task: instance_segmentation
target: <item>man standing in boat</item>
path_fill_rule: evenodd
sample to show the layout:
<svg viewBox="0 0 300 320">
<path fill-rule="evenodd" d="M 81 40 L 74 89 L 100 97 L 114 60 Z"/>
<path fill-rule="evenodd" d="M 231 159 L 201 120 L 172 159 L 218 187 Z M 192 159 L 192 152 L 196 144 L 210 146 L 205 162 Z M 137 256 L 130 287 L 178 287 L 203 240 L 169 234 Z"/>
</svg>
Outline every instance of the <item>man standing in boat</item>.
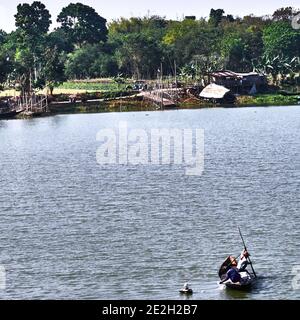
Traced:
<svg viewBox="0 0 300 320">
<path fill-rule="evenodd" d="M 241 254 L 240 257 L 240 259 L 238 263 L 237 267 L 240 273 L 241 272 L 246 271 L 246 269 L 249 263 L 248 262 L 248 258 L 250 255 L 247 250 L 244 249 Z"/>
</svg>

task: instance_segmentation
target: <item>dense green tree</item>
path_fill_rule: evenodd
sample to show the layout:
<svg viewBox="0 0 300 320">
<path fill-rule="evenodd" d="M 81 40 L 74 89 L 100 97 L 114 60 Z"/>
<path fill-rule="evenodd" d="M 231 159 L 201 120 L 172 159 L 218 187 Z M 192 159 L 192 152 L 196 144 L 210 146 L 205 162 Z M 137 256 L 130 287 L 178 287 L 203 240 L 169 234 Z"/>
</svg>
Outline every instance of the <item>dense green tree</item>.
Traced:
<svg viewBox="0 0 300 320">
<path fill-rule="evenodd" d="M 13 65 L 9 57 L 6 53 L 1 47 L 0 50 L 0 91 L 2 88 L 2 86 L 7 80 L 8 75 L 12 72 Z"/>
<path fill-rule="evenodd" d="M 67 59 L 66 66 L 66 74 L 68 78 L 73 79 L 77 79 L 92 78 L 113 76 L 118 73 L 118 69 L 117 64 L 109 48 L 105 47 L 103 44 L 99 44 L 95 45 L 88 44 L 82 48 L 77 48 L 74 52 L 69 54 Z"/>
<path fill-rule="evenodd" d="M 162 52 L 155 39 L 148 37 L 141 33 L 130 33 L 132 34 L 123 35 L 121 44 L 116 50 L 116 56 L 118 63 L 120 69 L 127 75 L 131 75 L 135 78 L 139 79 L 144 78 L 152 78 L 157 75 L 157 71 L 163 59 Z"/>
<path fill-rule="evenodd" d="M 8 58 L 3 47 L 3 45 L 5 41 L 6 33 L 2 30 L 0 30 L 0 91 L 2 87 L 2 83 L 6 81 L 8 73 L 9 73 L 7 69 L 7 60 Z"/>
<path fill-rule="evenodd" d="M 57 86 L 62 83 L 66 80 L 64 69 L 64 64 L 65 62 L 64 55 L 60 52 L 56 46 L 52 47 L 48 46 L 45 50 L 43 58 L 43 66 L 41 74 L 40 85 L 42 88 L 45 84 L 49 90 L 51 95 L 53 94 L 53 89 Z"/>
<path fill-rule="evenodd" d="M 56 46 L 57 50 L 60 52 L 64 52 L 68 53 L 72 52 L 74 48 L 73 43 L 68 39 L 70 38 L 66 37 L 64 31 L 60 28 L 57 29 L 48 34 L 47 41 L 47 45 L 52 47 Z"/>
<path fill-rule="evenodd" d="M 290 19 L 299 11 L 290 7 L 277 9 L 272 16 L 257 17 L 250 14 L 242 18 L 225 15 L 224 9 L 211 9 L 209 19 L 186 18 L 182 20 L 170 20 L 157 16 L 134 17 L 129 19 L 121 18 L 110 23 L 107 30 L 106 21 L 92 7 L 79 3 L 71 4 L 63 8 L 57 19 L 61 26 L 49 33 L 51 21 L 49 12 L 41 2 L 36 1 L 31 4 L 21 4 L 17 7 L 16 22 L 17 29 L 9 34 L 0 30 L 0 82 L 5 83 L 18 83 L 25 92 L 31 87 L 48 86 L 51 90 L 65 79 L 101 77 L 115 77 L 119 74 L 129 77 L 140 78 L 156 78 L 162 63 L 163 75 L 174 75 L 176 65 L 178 72 L 187 77 L 205 82 L 209 80 L 208 74 L 212 71 L 225 68 L 241 72 L 247 72 L 253 69 L 260 70 L 270 75 L 277 84 L 282 79 L 296 76 L 299 71 L 300 41 L 299 31 L 292 28 Z"/>
<path fill-rule="evenodd" d="M 6 32 L 0 29 L 0 46 L 4 43 L 6 38 L 7 34 Z"/>
<path fill-rule="evenodd" d="M 40 82 L 39 76 L 40 77 L 42 69 L 42 59 L 46 43 L 45 41 L 51 22 L 51 17 L 49 12 L 41 2 L 35 1 L 30 5 L 26 3 L 18 5 L 15 17 L 17 30 L 15 34 L 16 40 L 15 67 L 14 73 L 15 79 L 19 84 L 23 91 L 28 92 Z"/>
<path fill-rule="evenodd" d="M 109 24 L 109 37 L 112 38 L 116 35 L 132 33 L 142 33 L 147 36 L 155 38 L 159 41 L 161 40 L 165 33 L 166 28 L 169 22 L 163 18 L 159 16 L 154 16 L 138 18 L 139 17 L 133 17 L 128 19 L 122 18 L 115 20 Z"/>
<path fill-rule="evenodd" d="M 296 74 L 300 72 L 299 55 L 300 57 L 300 35 L 298 31 L 293 29 L 289 20 L 294 9 L 290 8 L 284 8 L 276 11 L 273 16 L 273 21 L 268 21 L 265 25 L 262 31 L 263 49 L 262 53 L 257 51 L 254 66 L 257 71 L 262 72 L 270 76 L 274 84 L 279 85 L 288 77 L 295 78 Z"/>
<path fill-rule="evenodd" d="M 35 88 L 35 83 L 38 79 L 37 72 L 38 74 L 36 57 L 34 56 L 29 48 L 22 47 L 18 47 L 16 50 L 14 60 L 14 69 L 13 76 L 16 88 L 20 89 L 24 93 L 29 93 L 34 86 Z"/>
<path fill-rule="evenodd" d="M 209 17 L 209 22 L 215 27 L 217 27 L 221 22 L 223 18 L 223 16 L 225 12 L 223 9 L 211 9 Z"/>
<path fill-rule="evenodd" d="M 254 26 L 258 29 L 256 30 L 261 30 L 267 26 L 271 23 L 271 21 L 268 16 L 266 17 L 261 17 L 255 16 L 252 14 L 250 15 L 245 16 L 242 18 L 237 18 L 236 21 L 242 24 L 247 28 L 251 26 Z"/>
<path fill-rule="evenodd" d="M 208 23 L 204 20 L 196 21 L 187 20 L 182 22 L 180 26 L 180 22 L 172 24 L 169 29 L 164 39 L 164 43 L 170 47 L 170 51 L 173 51 L 173 57 L 176 61 L 179 66 L 183 66 L 189 64 L 194 61 L 194 57 L 202 55 L 207 57 L 207 60 L 212 56 L 219 53 L 220 34 L 219 30 L 213 27 Z"/>
<path fill-rule="evenodd" d="M 175 44 L 182 40 L 185 36 L 187 34 L 194 30 L 199 26 L 199 22 L 194 20 L 188 19 L 186 19 L 182 21 L 171 21 L 168 26 L 165 35 L 163 39 L 163 43 L 170 46 Z"/>
<path fill-rule="evenodd" d="M 274 21 L 282 21 L 291 22 L 291 21 L 293 18 L 298 12 L 298 10 L 297 10 L 292 7 L 285 7 L 277 10 L 273 13 L 272 17 Z"/>
<path fill-rule="evenodd" d="M 227 61 L 226 65 L 226 69 L 229 69 L 241 72 L 246 72 L 252 70 L 254 65 L 263 52 L 262 30 L 254 25 L 248 26 L 244 23 L 240 22 L 236 22 L 229 25 L 223 27 L 223 36 L 221 40 L 221 54 Z"/>
<path fill-rule="evenodd" d="M 266 56 L 270 57 L 283 56 L 287 57 L 292 58 L 296 56 L 300 56 L 300 34 L 298 30 L 293 29 L 290 22 L 282 21 L 277 21 L 279 22 L 274 22 L 264 29 L 263 34 L 264 52 Z"/>
<path fill-rule="evenodd" d="M 48 32 L 51 22 L 51 16 L 45 5 L 38 1 L 34 1 L 31 5 L 26 3 L 24 4 L 19 4 L 17 7 L 17 13 L 15 16 L 15 22 L 16 26 L 20 32 L 19 33 L 21 39 L 19 40 L 24 42 L 24 45 L 30 46 L 32 50 L 40 39 L 44 35 Z"/>
<path fill-rule="evenodd" d="M 158 68 L 165 59 L 164 52 L 165 47 L 163 43 L 163 38 L 165 35 L 168 22 L 162 18 L 157 16 L 152 16 L 148 17 L 124 19 L 124 18 L 112 22 L 109 26 L 109 41 L 115 48 L 115 55 L 120 71 L 128 76 L 133 76 L 136 78 L 143 78 L 156 77 Z"/>
<path fill-rule="evenodd" d="M 85 44 L 92 44 L 97 43 L 101 41 L 105 42 L 107 38 L 108 31 L 106 25 L 106 20 L 97 13 L 94 8 L 80 3 L 75 4 L 71 3 L 66 7 L 63 8 L 61 12 L 58 16 L 57 20 L 61 25 L 62 30 L 64 31 L 65 35 L 74 45 L 81 46 Z"/>
</svg>

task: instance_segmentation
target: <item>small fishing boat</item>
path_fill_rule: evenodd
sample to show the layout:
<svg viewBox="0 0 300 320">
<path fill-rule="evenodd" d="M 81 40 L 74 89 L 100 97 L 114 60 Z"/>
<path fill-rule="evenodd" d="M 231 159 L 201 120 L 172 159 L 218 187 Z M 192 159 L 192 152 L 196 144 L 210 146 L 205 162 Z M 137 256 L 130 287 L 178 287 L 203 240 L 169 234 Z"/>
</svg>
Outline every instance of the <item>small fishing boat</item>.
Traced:
<svg viewBox="0 0 300 320">
<path fill-rule="evenodd" d="M 0 119 L 7 119 L 14 118 L 16 116 L 16 112 L 14 111 L 0 111 Z"/>
<path fill-rule="evenodd" d="M 228 288 L 238 290 L 247 290 L 251 289 L 252 285 L 256 282 L 257 276 L 252 264 L 243 236 L 241 232 L 240 228 L 238 228 L 240 236 L 242 240 L 244 246 L 244 250 L 240 256 L 244 260 L 240 260 L 241 264 L 239 267 L 235 257 L 230 256 L 224 261 L 219 270 L 219 277 L 224 285 Z M 249 264 L 251 266 L 252 274 L 246 269 Z M 228 273 L 229 269 L 231 271 Z"/>
<path fill-rule="evenodd" d="M 0 110 L 0 119 L 10 119 L 15 117 L 20 113 L 23 111 L 21 110 Z"/>
<path fill-rule="evenodd" d="M 12 105 L 9 99 L 7 100 L 0 100 L 0 119 L 10 119 L 15 117 L 24 110 L 17 107 L 19 106 L 17 106 L 13 104 Z"/>
<path fill-rule="evenodd" d="M 238 290 L 249 290 L 255 282 L 256 281 L 256 277 L 252 274 L 247 271 L 242 271 L 244 272 L 239 272 L 241 279 L 240 281 L 235 283 L 233 282 L 229 279 L 223 283 L 227 288 Z M 219 270 L 219 276 L 222 282 L 226 277 L 226 275 L 228 271 L 231 267 L 232 260 L 235 259 L 231 256 L 229 256 L 224 262 L 221 266 Z"/>
</svg>

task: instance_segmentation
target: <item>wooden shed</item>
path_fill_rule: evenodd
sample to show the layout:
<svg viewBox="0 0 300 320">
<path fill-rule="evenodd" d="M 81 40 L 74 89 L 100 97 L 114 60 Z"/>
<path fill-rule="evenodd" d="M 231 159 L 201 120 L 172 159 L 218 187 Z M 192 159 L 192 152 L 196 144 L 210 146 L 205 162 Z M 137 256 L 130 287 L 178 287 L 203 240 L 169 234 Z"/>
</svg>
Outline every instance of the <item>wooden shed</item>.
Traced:
<svg viewBox="0 0 300 320">
<path fill-rule="evenodd" d="M 224 86 L 229 89 L 233 92 L 243 94 L 255 93 L 258 91 L 262 91 L 267 85 L 267 80 L 265 76 L 255 72 L 245 73 L 237 73 L 232 71 L 226 70 L 218 71 L 211 73 L 212 82 L 218 85 Z"/>
</svg>

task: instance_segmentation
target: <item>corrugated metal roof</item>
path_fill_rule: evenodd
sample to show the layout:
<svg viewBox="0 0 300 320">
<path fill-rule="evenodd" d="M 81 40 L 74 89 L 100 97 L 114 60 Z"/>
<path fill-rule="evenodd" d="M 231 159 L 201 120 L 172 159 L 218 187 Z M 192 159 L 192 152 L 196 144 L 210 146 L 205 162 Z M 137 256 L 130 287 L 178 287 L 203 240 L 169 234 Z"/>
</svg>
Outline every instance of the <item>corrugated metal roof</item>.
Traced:
<svg viewBox="0 0 300 320">
<path fill-rule="evenodd" d="M 240 78 L 252 76 L 260 76 L 259 73 L 254 72 L 246 73 L 238 73 L 226 70 L 222 71 L 217 71 L 212 73 L 211 75 L 214 77 L 223 77 Z"/>
<path fill-rule="evenodd" d="M 237 75 L 242 77 L 255 76 L 260 76 L 260 74 L 256 72 L 252 72 L 248 73 L 236 73 Z"/>
</svg>

